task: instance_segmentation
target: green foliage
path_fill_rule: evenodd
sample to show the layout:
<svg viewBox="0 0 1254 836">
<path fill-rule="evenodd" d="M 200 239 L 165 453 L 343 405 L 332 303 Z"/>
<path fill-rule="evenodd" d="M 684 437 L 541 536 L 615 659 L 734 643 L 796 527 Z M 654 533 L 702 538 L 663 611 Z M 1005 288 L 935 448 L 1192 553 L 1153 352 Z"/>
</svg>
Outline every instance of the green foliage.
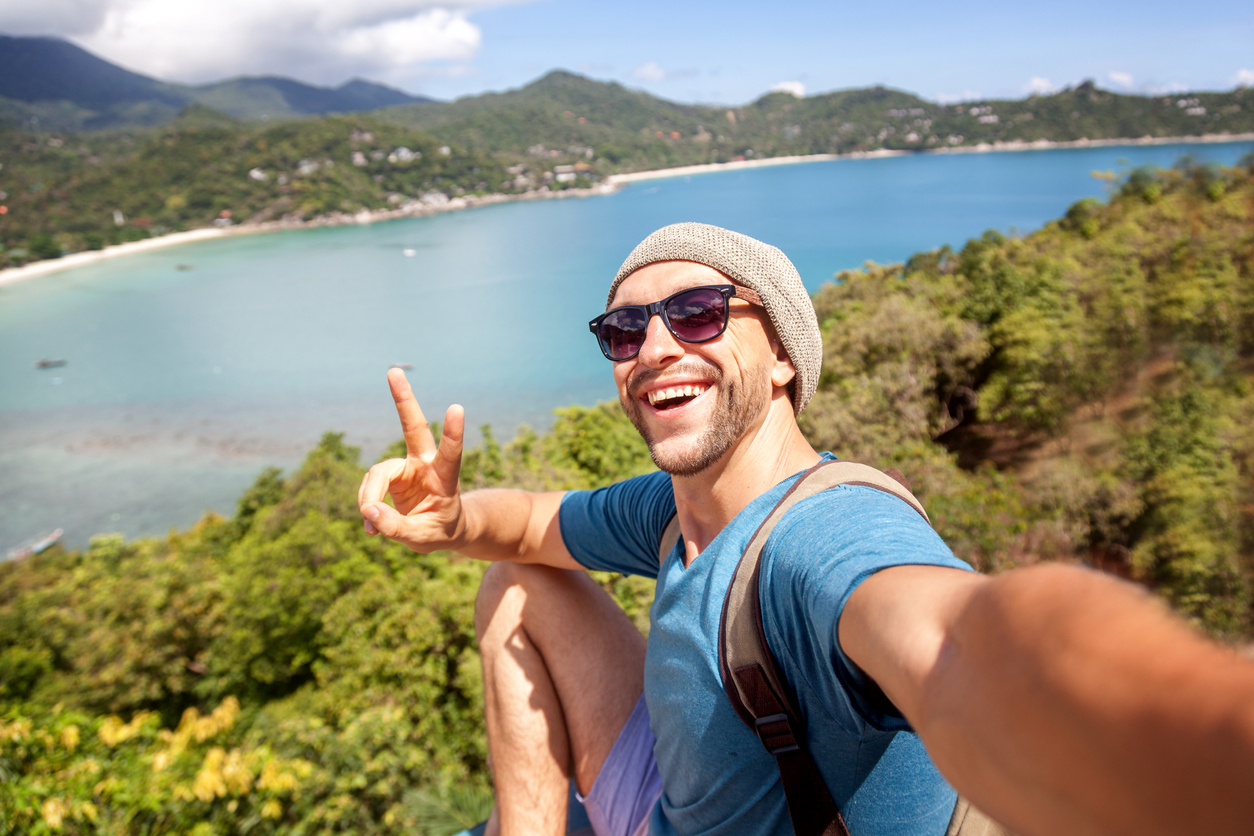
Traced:
<svg viewBox="0 0 1254 836">
<path fill-rule="evenodd" d="M 1167 171 L 1144 169 L 1132 172 L 1108 204 L 1081 200 L 1065 217 L 1023 240 L 989 232 L 954 253 L 947 249 L 914 257 L 904 268 L 874 266 L 842 274 L 814 298 L 825 338 L 824 378 L 801 424 L 811 440 L 846 457 L 899 468 L 913 479 L 940 532 L 959 555 L 982 569 L 994 570 L 1044 559 L 1087 560 L 1147 583 L 1183 613 L 1217 635 L 1239 637 L 1250 629 L 1249 579 L 1253 566 L 1254 435 L 1249 432 L 1254 351 L 1254 186 L 1248 169 L 1201 168 L 1185 163 Z"/>
<path fill-rule="evenodd" d="M 654 470 L 647 447 L 616 401 L 602 403 L 594 408 L 573 406 L 555 410 L 557 418 L 550 433 L 541 443 L 542 458 L 560 472 L 568 475 L 568 489 L 585 489 L 603 486 Z"/>
<path fill-rule="evenodd" d="M 162 729 L 156 715 L 138 711 L 128 722 L 115 715 L 96 717 L 58 707 L 33 713 L 11 708 L 0 718 L 0 811 L 0 834 L 70 834 L 125 833 L 161 834 L 250 832 L 272 834 L 289 830 L 314 767 L 304 759 L 278 757 L 268 746 L 251 746 L 241 738 L 239 701 L 229 697 L 206 715 L 190 707 L 174 729 Z"/>
<path fill-rule="evenodd" d="M 37 234 L 30 237 L 27 246 L 30 255 L 38 259 L 48 259 L 60 257 L 62 253 L 60 246 L 52 236 L 47 234 Z"/>
<path fill-rule="evenodd" d="M 224 593 L 228 602 L 221 629 L 209 649 L 211 672 L 201 687 L 210 693 L 281 695 L 310 680 L 324 640 L 323 620 L 327 609 L 350 590 L 387 569 L 386 542 L 363 538 L 355 498 L 361 475 L 356 449 L 342 444 L 342 434 L 328 433 L 279 493 L 274 487 L 275 473 L 265 473 L 245 498 L 255 503 L 260 492 L 269 489 L 278 501 L 256 513 L 249 530 L 231 548 L 222 560 Z M 241 501 L 241 512 L 252 510 Z"/>
<path fill-rule="evenodd" d="M 488 426 L 481 428 L 483 440 L 480 446 L 466 451 L 463 458 L 462 481 L 464 488 L 508 486 L 539 490 L 563 490 L 596 488 L 654 470 L 647 447 L 616 400 L 592 407 L 574 406 L 557 409 L 551 431 L 542 437 L 526 426 L 521 427 L 512 441 L 503 447 L 496 440 Z"/>
<path fill-rule="evenodd" d="M 161 707 L 178 717 L 202 668 L 208 640 L 217 627 L 220 592 L 209 541 L 221 522 L 210 517 L 191 530 L 162 540 L 145 540 L 127 544 L 117 536 L 97 537 L 84 553 L 52 554 L 39 561 L 25 561 L 7 566 L 0 601 L 0 657 L 12 664 L 22 660 L 24 696 L 50 704 L 63 699 L 90 710 L 101 711 Z"/>
<path fill-rule="evenodd" d="M 841 450 L 843 455 L 857 459 L 886 451 L 913 439 L 932 437 L 951 422 L 945 406 L 969 386 L 975 370 L 989 353 L 989 344 L 978 327 L 953 313 L 953 287 L 918 270 L 869 265 L 862 271 L 847 271 L 816 294 L 815 306 L 824 334 L 824 363 L 819 392 L 801 418 L 802 428 L 819 449 Z"/>
<path fill-rule="evenodd" d="M 1237 504 L 1241 479 L 1225 433 L 1224 420 L 1231 407 L 1219 393 L 1186 380 L 1178 390 L 1156 404 L 1148 427 L 1131 439 L 1125 469 L 1130 478 L 1143 486 L 1146 509 L 1134 524 L 1139 536 L 1131 557 L 1139 574 L 1161 589 L 1175 607 L 1205 625 L 1226 633 L 1239 633 L 1245 620 L 1249 594 L 1238 560 Z"/>
</svg>

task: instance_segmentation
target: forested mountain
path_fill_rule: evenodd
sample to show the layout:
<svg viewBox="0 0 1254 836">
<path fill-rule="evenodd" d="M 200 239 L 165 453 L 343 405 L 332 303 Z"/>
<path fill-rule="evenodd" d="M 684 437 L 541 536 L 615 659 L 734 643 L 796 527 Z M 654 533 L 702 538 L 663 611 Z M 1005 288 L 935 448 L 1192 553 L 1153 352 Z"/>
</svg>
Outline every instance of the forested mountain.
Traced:
<svg viewBox="0 0 1254 836">
<path fill-rule="evenodd" d="M 881 87 L 833 92 L 799 98 L 787 93 L 770 93 L 751 103 L 734 107 L 682 105 L 564 71 L 555 71 L 516 91 L 469 97 L 452 102 L 390 108 L 378 115 L 420 128 L 446 140 L 499 153 L 523 154 L 537 146 L 564 151 L 569 147 L 592 146 L 597 156 L 627 167 L 652 167 L 798 154 L 841 153 L 882 149 L 927 150 L 997 142 L 1157 137 L 1254 132 L 1254 89 L 1157 97 L 1122 95 L 1098 89 L 1090 82 L 1049 95 L 1017 100 L 980 100 L 945 106 L 902 91 Z"/>
<path fill-rule="evenodd" d="M 427 101 L 381 85 L 354 79 L 334 89 L 312 86 L 289 79 L 274 77 L 239 78 L 203 85 L 185 85 L 163 82 L 120 68 L 64 40 L 47 37 L 16 37 L 0 35 L 0 120 L 30 126 L 40 123 L 45 131 L 77 131 L 155 126 L 170 122 L 189 104 L 200 103 L 234 117 L 272 120 L 319 114 L 350 112 Z"/>
<path fill-rule="evenodd" d="M 366 833 L 444 836 L 484 816 L 490 803 L 472 603 L 482 566 L 447 554 L 421 556 L 363 533 L 355 498 L 363 467 L 338 435 L 329 433 L 295 473 L 262 472 L 229 519 L 210 516 L 189 530 L 132 542 L 104 534 L 81 552 L 59 547 L 0 569 L 0 834 Z M 1048 560 L 1086 563 L 1143 583 L 1203 630 L 1234 644 L 1251 641 L 1250 573 L 1254 572 L 1254 167 L 1183 168 L 1133 173 L 1105 205 L 1088 199 L 1024 239 L 988 233 L 958 248 L 922 253 L 904 263 L 842 273 L 815 294 L 826 351 L 819 392 L 801 418 L 809 440 L 842 456 L 904 471 L 956 555 L 989 573 Z M 617 404 L 559 409 L 552 430 L 542 436 L 524 428 L 502 446 L 485 427 L 483 443 L 464 456 L 464 487 L 591 488 L 652 469 L 646 449 Z M 644 630 L 652 588 L 646 581 L 593 573 Z"/>
</svg>

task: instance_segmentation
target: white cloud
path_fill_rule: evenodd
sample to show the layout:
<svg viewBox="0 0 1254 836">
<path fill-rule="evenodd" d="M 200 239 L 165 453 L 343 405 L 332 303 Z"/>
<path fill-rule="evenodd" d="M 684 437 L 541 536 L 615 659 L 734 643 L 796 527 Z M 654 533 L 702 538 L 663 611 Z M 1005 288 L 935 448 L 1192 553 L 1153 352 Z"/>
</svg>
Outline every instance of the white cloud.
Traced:
<svg viewBox="0 0 1254 836">
<path fill-rule="evenodd" d="M 631 74 L 634 79 L 647 82 L 660 82 L 666 80 L 667 74 L 658 62 L 654 61 L 650 61 L 635 68 Z"/>
<path fill-rule="evenodd" d="M 1145 88 L 1147 93 L 1155 95 L 1181 93 L 1189 91 L 1189 87 L 1183 83 L 1177 82 L 1172 82 L 1165 85 L 1149 85 Z"/>
<path fill-rule="evenodd" d="M 798 98 L 804 98 L 805 94 L 805 85 L 799 81 L 782 81 L 771 86 L 771 92 L 781 92 L 788 93 Z"/>
<path fill-rule="evenodd" d="M 33 3 L 0 2 L 0 31 L 68 36 L 81 46 L 127 68 L 167 80 L 191 82 L 211 81 L 238 75 L 281 74 L 314 83 L 338 84 L 356 75 L 397 84 L 412 82 L 428 75 L 457 71 L 457 67 L 428 66 L 472 61 L 482 42 L 480 28 L 468 18 L 475 10 L 510 0 L 361 0 L 333 3 L 322 0 L 39 0 Z"/>
<path fill-rule="evenodd" d="M 1116 71 L 1110 71 L 1108 75 L 1109 80 L 1122 87 L 1129 89 L 1134 86 L 1134 79 L 1131 73 Z"/>
<path fill-rule="evenodd" d="M 110 0 L 39 0 L 39 2 L 12 2 L 0 4 L 0 32 L 11 35 L 47 35 L 51 34 L 70 35 L 88 33 L 97 30 L 104 20 Z"/>
<path fill-rule="evenodd" d="M 1232 79 L 1232 83 L 1237 86 L 1241 86 L 1254 87 L 1254 70 L 1246 68 L 1241 68 Z"/>
<path fill-rule="evenodd" d="M 459 12 L 451 12 L 445 9 L 433 9 L 405 19 L 389 20 L 369 26 L 347 30 L 344 36 L 338 39 L 342 54 L 364 61 L 381 61 L 387 65 L 400 66 L 426 61 L 451 61 L 468 60 L 478 52 L 481 42 L 481 31 Z"/>
<path fill-rule="evenodd" d="M 1049 94 L 1055 92 L 1059 89 L 1057 85 L 1053 84 L 1048 78 L 1039 76 L 1033 76 L 1024 87 L 1026 93 L 1033 94 Z"/>
</svg>

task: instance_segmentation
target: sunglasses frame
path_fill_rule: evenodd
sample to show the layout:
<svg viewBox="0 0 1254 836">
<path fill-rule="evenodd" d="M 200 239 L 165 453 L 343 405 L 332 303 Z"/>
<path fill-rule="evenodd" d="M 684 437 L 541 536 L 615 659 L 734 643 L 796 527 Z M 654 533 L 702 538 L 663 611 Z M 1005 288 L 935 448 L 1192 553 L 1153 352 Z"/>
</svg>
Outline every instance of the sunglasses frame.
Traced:
<svg viewBox="0 0 1254 836">
<path fill-rule="evenodd" d="M 731 313 L 729 301 L 732 296 L 759 306 L 763 306 L 760 296 L 750 288 L 733 285 L 702 285 L 685 288 L 656 302 L 639 305 L 623 305 L 606 311 L 589 322 L 589 329 L 597 338 L 597 343 L 604 356 L 612 362 L 623 362 L 637 356 L 643 347 L 643 339 L 639 348 L 628 356 L 619 358 L 612 357 L 598 333 L 601 324 L 608 315 L 624 310 L 640 310 L 645 312 L 645 331 L 654 314 L 660 317 L 668 331 L 677 341 L 690 344 L 698 344 L 713 341 L 725 332 Z M 722 294 L 724 300 L 723 321 L 718 331 L 710 337 L 699 340 L 688 340 L 677 334 L 665 312 L 666 306 L 677 297 L 697 290 L 715 290 Z"/>
</svg>

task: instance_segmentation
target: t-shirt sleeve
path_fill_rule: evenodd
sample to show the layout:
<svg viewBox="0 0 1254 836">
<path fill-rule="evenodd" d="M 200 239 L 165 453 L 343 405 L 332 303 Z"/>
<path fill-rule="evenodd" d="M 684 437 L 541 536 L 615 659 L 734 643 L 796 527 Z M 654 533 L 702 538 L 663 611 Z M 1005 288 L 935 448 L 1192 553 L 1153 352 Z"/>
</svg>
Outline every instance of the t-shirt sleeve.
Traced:
<svg viewBox="0 0 1254 836">
<path fill-rule="evenodd" d="M 656 578 L 659 570 L 658 550 L 662 532 L 676 510 L 670 476 L 662 472 L 656 472 L 590 491 L 571 491 L 564 496 L 560 507 L 559 522 L 564 543 L 575 560 L 588 569 L 617 572 Z"/>
<path fill-rule="evenodd" d="M 801 703 L 824 706 L 836 721 L 856 717 L 880 731 L 909 730 L 909 724 L 869 676 L 846 656 L 838 640 L 838 626 L 845 602 L 862 581 L 884 568 L 901 565 L 935 565 L 970 571 L 971 567 L 957 558 L 922 517 L 902 500 L 872 488 L 844 485 L 823 492 L 798 503 L 780 520 L 764 547 L 761 598 L 768 643 L 788 675 Z"/>
</svg>

